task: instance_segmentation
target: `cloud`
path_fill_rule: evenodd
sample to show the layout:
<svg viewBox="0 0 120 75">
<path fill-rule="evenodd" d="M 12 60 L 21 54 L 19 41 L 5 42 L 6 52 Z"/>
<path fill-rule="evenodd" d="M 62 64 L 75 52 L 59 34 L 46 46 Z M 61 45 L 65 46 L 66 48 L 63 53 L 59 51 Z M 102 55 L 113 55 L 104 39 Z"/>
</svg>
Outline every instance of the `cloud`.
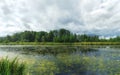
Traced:
<svg viewBox="0 0 120 75">
<path fill-rule="evenodd" d="M 53 29 L 57 29 L 64 28 L 71 30 L 73 32 L 82 34 L 83 33 L 90 34 L 94 34 L 106 36 L 112 36 L 119 35 L 120 29 L 120 7 L 120 1 L 118 0 L 0 0 L 0 36 L 6 35 L 8 34 L 12 34 L 16 32 L 20 32 L 26 30 L 43 31 L 41 30 L 48 31 Z"/>
<path fill-rule="evenodd" d="M 103 1 L 99 0 L 91 0 L 91 1 L 87 3 L 87 0 L 84 0 L 83 3 L 80 3 L 84 5 L 81 6 L 82 14 L 84 15 L 82 15 L 84 23 L 86 23 L 85 25 L 87 29 L 85 30 L 88 30 L 88 34 L 89 32 L 92 33 L 102 35 L 111 36 L 115 35 L 119 35 L 118 33 L 120 32 L 118 31 L 120 27 L 120 21 L 119 23 L 120 17 L 119 13 L 120 11 L 119 12 L 120 1 L 118 0 L 107 0 Z M 96 33 L 95 31 L 96 29 Z"/>
</svg>

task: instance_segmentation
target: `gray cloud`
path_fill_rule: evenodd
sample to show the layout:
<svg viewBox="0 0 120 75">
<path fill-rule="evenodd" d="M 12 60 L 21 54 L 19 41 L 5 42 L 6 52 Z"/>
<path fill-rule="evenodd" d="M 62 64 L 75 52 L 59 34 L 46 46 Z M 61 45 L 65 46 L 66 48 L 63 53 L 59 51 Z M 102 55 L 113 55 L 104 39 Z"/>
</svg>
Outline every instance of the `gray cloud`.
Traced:
<svg viewBox="0 0 120 75">
<path fill-rule="evenodd" d="M 48 31 L 54 29 L 65 28 L 70 30 L 73 32 L 82 34 L 83 33 L 92 34 L 96 34 L 106 36 L 112 36 L 119 35 L 120 29 L 120 7 L 120 1 L 118 0 L 0 0 L 0 36 L 6 35 L 9 34 L 13 34 L 13 33 L 22 31 L 27 30 L 41 31 L 42 30 Z"/>
</svg>

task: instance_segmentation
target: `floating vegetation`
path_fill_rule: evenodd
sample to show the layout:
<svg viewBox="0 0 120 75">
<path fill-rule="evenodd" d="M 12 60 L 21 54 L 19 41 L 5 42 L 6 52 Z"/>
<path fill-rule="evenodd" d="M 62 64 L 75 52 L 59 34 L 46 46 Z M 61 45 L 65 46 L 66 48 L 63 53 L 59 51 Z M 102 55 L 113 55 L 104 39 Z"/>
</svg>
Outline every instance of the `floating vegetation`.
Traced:
<svg viewBox="0 0 120 75">
<path fill-rule="evenodd" d="M 92 56 L 91 57 L 84 55 L 83 56 L 79 55 L 72 55 L 66 54 L 62 55 L 64 54 L 60 54 L 56 56 L 57 57 L 53 59 L 52 57 L 54 56 L 46 57 L 44 57 L 44 58 L 36 62 L 32 69 L 32 75 L 39 75 L 37 74 L 42 75 L 89 75 L 87 74 L 92 75 L 100 75 L 98 74 L 105 75 L 120 75 L 120 62 L 116 60 L 115 61 L 111 60 L 106 60 L 102 57 L 98 57 Z"/>
<path fill-rule="evenodd" d="M 9 50 L 10 52 L 12 50 L 16 52 L 16 51 L 21 54 L 25 59 L 26 57 L 25 61 L 29 62 L 29 74 L 32 75 L 120 75 L 120 49 L 118 48 L 113 48 L 105 46 L 106 47 L 101 48 L 101 47 L 99 48 L 87 46 L 82 47 L 78 46 L 53 46 L 49 47 L 41 46 L 35 46 L 28 47 L 23 46 L 25 47 L 18 47 L 20 48 L 15 47 L 13 48 L 9 48 L 7 51 Z M 26 60 L 28 59 L 29 61 Z M 18 62 L 17 59 L 16 61 Z M 2 75 L 4 75 L 3 73 Z M 16 73 L 15 75 L 17 75 Z M 4 50 L 5 52 L 5 49 Z"/>
</svg>

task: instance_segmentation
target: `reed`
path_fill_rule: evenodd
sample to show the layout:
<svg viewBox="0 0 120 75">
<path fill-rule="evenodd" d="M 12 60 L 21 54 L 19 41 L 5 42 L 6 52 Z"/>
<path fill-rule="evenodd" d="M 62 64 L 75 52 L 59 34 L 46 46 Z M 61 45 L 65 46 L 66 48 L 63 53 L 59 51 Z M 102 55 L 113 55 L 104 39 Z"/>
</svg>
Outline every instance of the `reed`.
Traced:
<svg viewBox="0 0 120 75">
<path fill-rule="evenodd" d="M 6 58 L 1 59 L 0 62 L 0 75 L 26 75 L 26 64 L 24 63 L 19 63 L 18 59 L 16 58 L 11 61 L 6 57 Z"/>
</svg>

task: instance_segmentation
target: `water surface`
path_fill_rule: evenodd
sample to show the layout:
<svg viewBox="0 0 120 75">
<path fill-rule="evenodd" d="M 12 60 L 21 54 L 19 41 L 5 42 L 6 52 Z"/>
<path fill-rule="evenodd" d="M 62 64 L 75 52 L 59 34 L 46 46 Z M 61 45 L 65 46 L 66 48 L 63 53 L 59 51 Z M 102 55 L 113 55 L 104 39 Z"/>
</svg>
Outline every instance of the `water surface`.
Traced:
<svg viewBox="0 0 120 75">
<path fill-rule="evenodd" d="M 17 57 L 20 61 L 24 61 L 28 63 L 29 73 L 31 75 L 120 75 L 120 50 L 119 46 L 41 46 L 23 45 L 1 45 L 0 48 L 0 58 L 8 56 L 11 59 Z"/>
</svg>

